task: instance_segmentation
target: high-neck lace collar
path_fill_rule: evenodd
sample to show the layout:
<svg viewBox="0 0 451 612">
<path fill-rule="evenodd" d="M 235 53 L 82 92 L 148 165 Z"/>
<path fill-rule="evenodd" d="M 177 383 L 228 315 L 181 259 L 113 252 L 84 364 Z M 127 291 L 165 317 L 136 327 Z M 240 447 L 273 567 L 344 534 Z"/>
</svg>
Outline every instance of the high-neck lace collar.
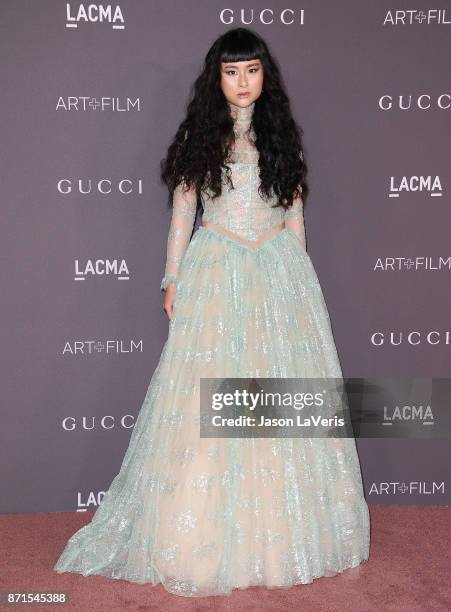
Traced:
<svg viewBox="0 0 451 612">
<path fill-rule="evenodd" d="M 237 135 L 241 136 L 245 134 L 248 130 L 250 126 L 252 119 L 254 109 L 255 105 L 255 101 L 246 107 L 241 107 L 234 104 L 228 101 L 229 110 L 234 122 L 234 130 Z"/>
</svg>

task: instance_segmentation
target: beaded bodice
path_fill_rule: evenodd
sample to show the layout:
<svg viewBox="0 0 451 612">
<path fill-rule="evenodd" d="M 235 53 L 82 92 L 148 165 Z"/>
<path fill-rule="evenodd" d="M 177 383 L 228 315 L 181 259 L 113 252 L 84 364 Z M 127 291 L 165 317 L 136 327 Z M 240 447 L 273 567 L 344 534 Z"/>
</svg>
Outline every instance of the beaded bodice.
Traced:
<svg viewBox="0 0 451 612">
<path fill-rule="evenodd" d="M 255 106 L 255 101 L 246 107 L 239 107 L 227 101 L 232 118 L 235 142 L 227 163 L 231 169 L 231 177 L 233 188 L 229 186 L 225 173 L 222 183 L 222 194 L 215 199 L 209 194 L 202 193 L 202 224 L 209 223 L 217 225 L 234 234 L 239 238 L 256 243 L 260 237 L 283 223 L 297 235 L 305 250 L 306 244 L 303 214 L 303 202 L 301 197 L 294 199 L 293 204 L 288 210 L 272 206 L 278 201 L 275 196 L 263 200 L 258 192 L 260 182 L 258 161 L 259 153 L 255 145 L 255 134 L 252 128 L 252 117 Z M 179 267 L 191 237 L 197 208 L 197 194 L 194 188 L 186 190 L 181 183 L 174 191 L 172 216 L 167 243 L 167 255 L 165 271 L 160 288 L 165 289 L 170 282 L 176 284 Z"/>
<path fill-rule="evenodd" d="M 276 197 L 264 200 L 258 192 L 259 182 L 258 150 L 255 146 L 255 135 L 251 127 L 251 123 L 255 102 L 246 107 L 241 107 L 228 103 L 234 122 L 235 145 L 230 155 L 230 163 L 232 183 L 234 188 L 229 187 L 224 174 L 224 179 L 222 183 L 222 194 L 218 197 L 213 199 L 207 196 L 203 196 L 203 223 L 214 223 L 223 227 L 240 237 L 252 241 L 258 240 L 260 236 L 272 228 L 283 223 L 285 211 L 282 207 L 271 208 L 277 201 Z"/>
</svg>

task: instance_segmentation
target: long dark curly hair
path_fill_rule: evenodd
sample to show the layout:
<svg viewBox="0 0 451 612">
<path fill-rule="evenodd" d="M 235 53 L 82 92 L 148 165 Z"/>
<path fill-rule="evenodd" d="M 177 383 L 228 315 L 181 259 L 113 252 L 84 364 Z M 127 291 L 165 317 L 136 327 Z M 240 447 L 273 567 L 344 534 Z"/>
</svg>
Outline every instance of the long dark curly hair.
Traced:
<svg viewBox="0 0 451 612">
<path fill-rule="evenodd" d="M 305 175 L 306 169 L 302 145 L 302 130 L 293 119 L 289 99 L 285 91 L 280 71 L 264 40 L 251 29 L 238 27 L 227 31 L 215 41 L 206 55 L 202 71 L 193 84 L 191 100 L 188 104 L 186 116 L 179 128 L 165 158 L 161 162 L 161 177 L 169 190 L 169 203 L 171 204 L 174 190 L 179 183 L 184 182 L 187 186 L 196 188 L 199 206 L 202 192 L 209 192 L 210 197 L 218 197 L 222 191 L 222 173 L 224 169 L 229 185 L 234 188 L 230 177 L 231 170 L 226 161 L 234 141 L 233 118 L 220 84 L 221 62 L 251 61 L 259 58 L 263 66 L 263 89 L 255 103 L 252 119 L 252 127 L 256 136 L 255 145 L 259 152 L 260 195 L 264 199 L 275 196 L 279 199 L 273 206 L 287 208 L 292 204 L 294 197 L 306 195 Z"/>
</svg>

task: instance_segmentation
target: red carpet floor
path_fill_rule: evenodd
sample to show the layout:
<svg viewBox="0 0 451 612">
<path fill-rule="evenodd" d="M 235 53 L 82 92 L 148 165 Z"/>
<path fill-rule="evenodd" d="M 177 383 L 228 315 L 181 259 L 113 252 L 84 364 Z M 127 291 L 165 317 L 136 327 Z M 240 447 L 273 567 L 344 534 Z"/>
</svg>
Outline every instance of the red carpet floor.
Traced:
<svg viewBox="0 0 451 612">
<path fill-rule="evenodd" d="M 0 515 L 1 566 L 0 571 L 0 591 L 67 592 L 71 601 L 65 606 L 0 606 L 1 610 L 79 610 L 84 612 L 149 611 L 175 612 L 194 611 L 242 612 L 255 611 L 289 612 L 294 611 L 380 612 L 384 611 L 435 612 L 451 610 L 451 557 L 450 550 L 451 512 L 449 507 L 424 507 L 370 506 L 371 522 L 371 547 L 369 561 L 352 577 L 341 575 L 329 578 L 323 577 L 308 585 L 301 585 L 285 589 L 268 589 L 257 587 L 234 591 L 231 595 L 202 598 L 186 598 L 167 593 L 162 586 L 141 585 L 97 576 L 84 577 L 76 574 L 58 574 L 52 569 L 68 538 L 91 518 L 92 513 L 49 513 Z"/>
</svg>

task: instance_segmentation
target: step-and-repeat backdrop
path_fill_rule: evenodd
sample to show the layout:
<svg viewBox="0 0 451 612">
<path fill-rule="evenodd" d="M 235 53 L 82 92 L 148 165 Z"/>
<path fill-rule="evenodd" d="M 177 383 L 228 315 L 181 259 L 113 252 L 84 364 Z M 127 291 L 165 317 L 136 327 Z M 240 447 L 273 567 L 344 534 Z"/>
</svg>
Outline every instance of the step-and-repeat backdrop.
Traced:
<svg viewBox="0 0 451 612">
<path fill-rule="evenodd" d="M 120 467 L 134 423 L 169 330 L 159 286 L 163 273 L 170 216 L 167 189 L 159 179 L 159 163 L 184 114 L 190 88 L 214 39 L 229 28 L 247 26 L 264 36 L 280 64 L 297 123 L 303 127 L 310 191 L 305 210 L 308 250 L 324 292 L 345 377 L 361 377 L 364 388 L 382 390 L 379 407 L 385 435 L 356 438 L 369 504 L 449 505 L 449 435 L 444 411 L 425 390 L 443 384 L 445 400 L 451 401 L 447 377 L 451 375 L 450 136 L 451 85 L 449 77 L 451 10 L 446 4 L 347 0 L 246 2 L 207 0 L 122 0 L 117 3 L 3 0 L 0 6 L 2 261 L 1 507 L 0 513 L 95 509 Z"/>
</svg>

